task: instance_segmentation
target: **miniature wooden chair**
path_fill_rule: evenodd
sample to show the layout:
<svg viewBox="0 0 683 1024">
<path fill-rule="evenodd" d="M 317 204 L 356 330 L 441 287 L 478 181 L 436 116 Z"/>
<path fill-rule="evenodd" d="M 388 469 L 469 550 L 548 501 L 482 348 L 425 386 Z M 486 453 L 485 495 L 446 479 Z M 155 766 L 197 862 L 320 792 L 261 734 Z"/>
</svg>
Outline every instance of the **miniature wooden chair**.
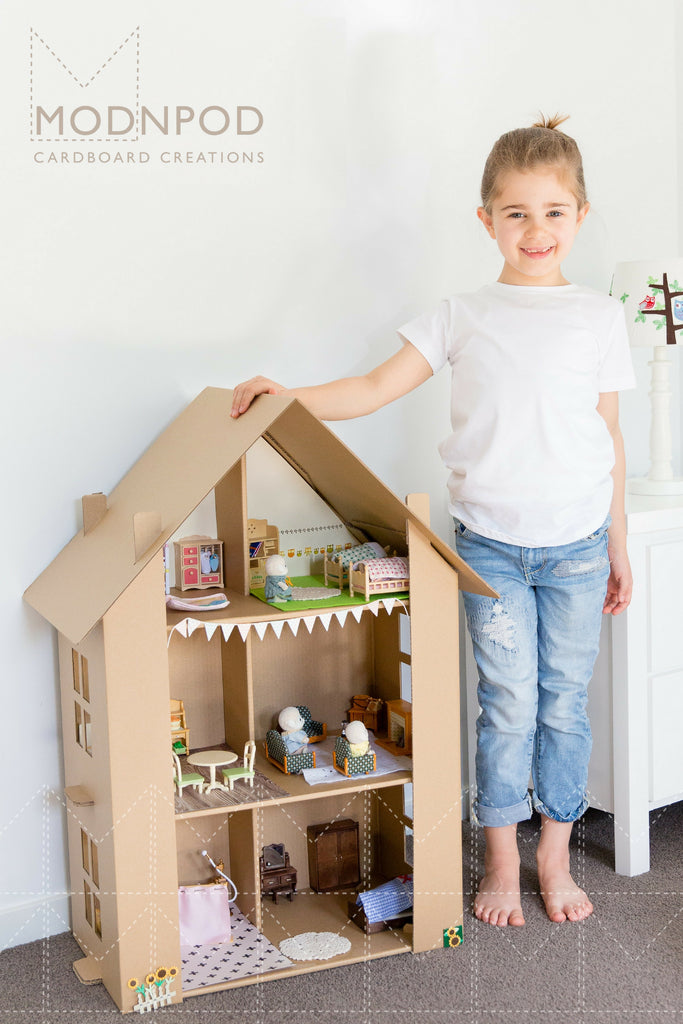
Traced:
<svg viewBox="0 0 683 1024">
<path fill-rule="evenodd" d="M 176 699 L 170 699 L 170 718 L 171 738 L 174 750 L 178 754 L 185 754 L 189 753 L 189 730 L 187 723 L 183 701 Z"/>
<path fill-rule="evenodd" d="M 183 773 L 179 757 L 172 749 L 172 767 L 174 784 L 177 786 L 178 794 L 182 797 L 183 788 L 187 786 L 192 786 L 197 792 L 202 793 L 204 786 L 204 777 L 200 774 L 195 772 Z"/>
<path fill-rule="evenodd" d="M 255 775 L 254 766 L 256 747 L 254 740 L 250 740 L 245 743 L 243 758 L 243 766 L 239 767 L 227 768 L 222 769 L 223 781 L 228 784 L 230 790 L 234 789 L 234 781 L 237 779 L 248 779 L 250 787 L 253 788 Z"/>
</svg>

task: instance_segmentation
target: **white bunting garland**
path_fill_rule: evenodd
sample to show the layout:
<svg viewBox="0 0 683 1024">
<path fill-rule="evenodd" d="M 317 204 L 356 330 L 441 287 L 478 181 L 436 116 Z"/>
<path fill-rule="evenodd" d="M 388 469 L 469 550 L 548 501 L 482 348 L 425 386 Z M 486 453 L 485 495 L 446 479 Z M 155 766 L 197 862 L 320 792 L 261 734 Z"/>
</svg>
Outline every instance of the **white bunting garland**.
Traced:
<svg viewBox="0 0 683 1024">
<path fill-rule="evenodd" d="M 174 632 L 186 638 L 200 628 L 204 629 L 207 639 L 211 640 L 216 631 L 220 627 L 224 641 L 228 641 L 234 629 L 237 628 L 243 641 L 246 641 L 250 631 L 254 628 L 260 640 L 264 639 L 268 627 L 271 627 L 279 640 L 286 623 L 296 638 L 301 622 L 304 622 L 309 634 L 313 632 L 316 622 L 320 621 L 324 629 L 328 632 L 332 620 L 336 619 L 343 628 L 350 612 L 358 624 L 364 613 L 369 612 L 376 617 L 382 607 L 390 615 L 397 605 L 407 612 L 406 604 L 399 598 L 382 598 L 382 599 L 347 608 L 298 617 L 266 621 L 239 623 L 227 623 L 207 622 L 189 617 L 182 620 L 172 628 L 168 640 L 169 645 Z"/>
</svg>

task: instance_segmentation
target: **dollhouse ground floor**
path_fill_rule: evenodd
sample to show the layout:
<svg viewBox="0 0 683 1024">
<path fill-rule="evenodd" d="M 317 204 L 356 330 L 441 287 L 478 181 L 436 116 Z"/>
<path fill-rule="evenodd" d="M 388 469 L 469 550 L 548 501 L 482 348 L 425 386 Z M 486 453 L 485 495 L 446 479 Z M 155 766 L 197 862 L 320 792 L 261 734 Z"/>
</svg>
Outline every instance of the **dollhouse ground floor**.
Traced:
<svg viewBox="0 0 683 1024">
<path fill-rule="evenodd" d="M 410 873 L 411 865 L 410 772 L 403 770 L 361 784 L 338 774 L 338 782 L 309 786 L 301 776 L 286 776 L 258 754 L 254 790 L 244 781 L 235 782 L 235 791 L 244 803 L 176 814 L 179 884 L 211 880 L 211 869 L 198 852 L 205 849 L 235 883 L 239 892 L 231 910 L 231 941 L 182 948 L 182 994 L 186 996 L 406 952 L 412 950 L 412 929 L 409 915 L 396 926 L 370 934 L 353 919 L 358 892 L 374 888 L 398 874 Z M 293 892 L 276 896 L 264 891 L 259 869 L 263 849 L 276 844 L 285 851 L 296 878 Z M 334 853 L 336 877 L 328 878 L 325 891 L 315 890 L 311 881 L 319 881 L 313 850 L 313 833 L 336 844 L 339 830 L 342 837 Z M 333 944 L 321 959 L 305 950 L 287 955 L 286 942 L 311 933 Z M 352 835 L 352 849 L 344 853 L 343 835 Z M 260 796 L 272 786 L 270 798 Z M 219 799 L 214 791 L 206 799 Z"/>
</svg>

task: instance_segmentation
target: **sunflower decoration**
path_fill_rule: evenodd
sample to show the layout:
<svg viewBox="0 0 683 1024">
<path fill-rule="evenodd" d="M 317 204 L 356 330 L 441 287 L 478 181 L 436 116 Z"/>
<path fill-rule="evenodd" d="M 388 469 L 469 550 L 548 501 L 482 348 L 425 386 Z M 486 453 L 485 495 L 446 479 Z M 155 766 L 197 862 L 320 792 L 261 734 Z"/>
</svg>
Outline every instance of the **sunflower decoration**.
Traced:
<svg viewBox="0 0 683 1024">
<path fill-rule="evenodd" d="M 132 978 L 128 980 L 127 986 L 130 990 L 138 993 L 139 997 L 145 994 L 146 989 L 144 983 L 139 982 L 137 978 Z"/>
<path fill-rule="evenodd" d="M 155 983 L 156 979 L 156 975 L 154 972 L 150 972 L 146 977 L 145 981 L 147 986 L 151 986 Z"/>
<path fill-rule="evenodd" d="M 159 988 L 167 979 L 168 973 L 166 967 L 159 967 L 156 971 L 154 978 L 156 984 Z"/>
<path fill-rule="evenodd" d="M 173 966 L 169 968 L 168 973 L 170 979 L 174 979 L 178 974 L 178 968 L 174 966 Z"/>
<path fill-rule="evenodd" d="M 452 948 L 461 945 L 463 940 L 462 933 L 462 929 L 461 925 L 456 927 L 452 927 L 445 930 L 444 929 L 443 944 L 445 948 Z"/>
</svg>

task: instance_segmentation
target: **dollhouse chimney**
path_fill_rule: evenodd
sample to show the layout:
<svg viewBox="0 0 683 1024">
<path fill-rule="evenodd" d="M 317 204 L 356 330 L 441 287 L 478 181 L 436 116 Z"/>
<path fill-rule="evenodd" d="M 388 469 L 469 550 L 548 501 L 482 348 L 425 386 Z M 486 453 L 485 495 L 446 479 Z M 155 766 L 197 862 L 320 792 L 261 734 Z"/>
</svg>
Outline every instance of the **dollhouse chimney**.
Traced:
<svg viewBox="0 0 683 1024">
<path fill-rule="evenodd" d="M 82 496 L 82 500 L 83 522 L 84 534 L 87 534 L 97 526 L 107 512 L 107 496 L 101 492 Z"/>
</svg>

